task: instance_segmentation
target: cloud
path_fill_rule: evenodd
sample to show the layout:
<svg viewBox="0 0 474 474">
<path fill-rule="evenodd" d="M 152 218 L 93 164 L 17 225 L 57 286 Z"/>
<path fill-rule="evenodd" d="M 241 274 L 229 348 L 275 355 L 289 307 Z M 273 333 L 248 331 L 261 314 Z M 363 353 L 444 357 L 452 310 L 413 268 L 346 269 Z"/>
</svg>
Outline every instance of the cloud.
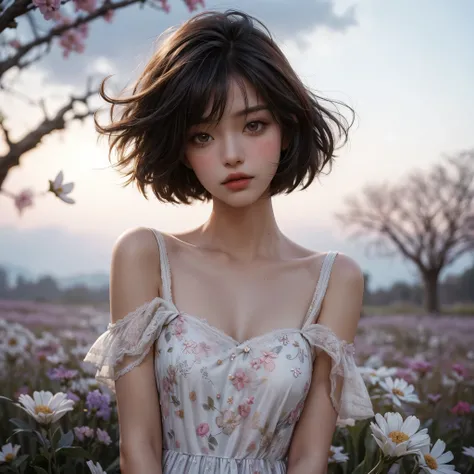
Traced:
<svg viewBox="0 0 474 474">
<path fill-rule="evenodd" d="M 180 24 L 191 16 L 182 1 L 174 0 L 170 14 L 165 14 L 146 6 L 142 8 L 134 6 L 117 11 L 111 25 L 100 19 L 91 23 L 89 36 L 86 41 L 86 51 L 82 54 L 73 54 L 67 59 L 62 58 L 62 52 L 57 43 L 50 54 L 41 64 L 55 81 L 82 86 L 86 72 L 91 69 L 91 63 L 99 57 L 108 58 L 107 70 L 115 69 L 123 73 L 126 79 L 130 79 L 130 72 L 136 68 L 141 69 L 146 59 L 152 52 L 159 34 L 168 28 Z M 300 0 L 293 2 L 273 0 L 241 0 L 238 5 L 238 9 L 246 12 L 263 21 L 277 41 L 294 41 L 301 48 L 308 47 L 305 36 L 319 28 L 325 28 L 342 33 L 357 25 L 355 4 L 350 6 L 340 13 L 336 11 L 335 0 Z M 213 2 L 207 2 L 207 9 L 224 10 L 236 7 L 227 1 L 218 0 Z"/>
</svg>

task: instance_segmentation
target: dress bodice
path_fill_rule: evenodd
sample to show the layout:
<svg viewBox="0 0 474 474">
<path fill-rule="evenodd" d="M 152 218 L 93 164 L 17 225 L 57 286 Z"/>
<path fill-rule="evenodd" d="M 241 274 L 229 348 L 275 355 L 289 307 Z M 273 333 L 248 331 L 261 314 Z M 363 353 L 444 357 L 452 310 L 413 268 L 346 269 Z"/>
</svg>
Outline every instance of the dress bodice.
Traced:
<svg viewBox="0 0 474 474">
<path fill-rule="evenodd" d="M 329 252 L 325 258 L 314 295 L 302 328 L 280 328 L 241 342 L 198 317 L 179 311 L 172 300 L 171 275 L 163 236 L 154 230 L 160 251 L 163 288 L 161 297 L 156 297 L 117 322 L 109 325 L 107 331 L 98 338 L 84 359 L 97 366 L 97 379 L 114 389 L 114 381 L 141 363 L 150 349 L 154 348 L 155 374 L 161 409 L 163 441 L 163 468 L 165 473 L 177 472 L 204 473 L 281 474 L 286 472 L 286 459 L 295 425 L 301 414 L 311 382 L 313 362 L 319 351 L 326 351 L 332 359 L 331 382 L 331 399 L 340 418 L 366 418 L 373 415 L 370 399 L 354 361 L 354 345 L 338 339 L 328 327 L 315 322 L 328 282 L 336 252 Z M 344 383 L 340 400 L 334 396 L 337 375 L 343 376 Z"/>
</svg>

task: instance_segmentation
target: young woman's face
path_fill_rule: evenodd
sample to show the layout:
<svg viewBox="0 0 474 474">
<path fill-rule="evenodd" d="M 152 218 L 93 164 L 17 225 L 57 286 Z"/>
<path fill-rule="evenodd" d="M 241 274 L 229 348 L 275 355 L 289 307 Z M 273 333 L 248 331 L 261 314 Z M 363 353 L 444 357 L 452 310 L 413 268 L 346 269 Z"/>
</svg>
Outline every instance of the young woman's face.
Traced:
<svg viewBox="0 0 474 474">
<path fill-rule="evenodd" d="M 280 126 L 266 108 L 264 103 L 260 102 L 255 89 L 245 82 L 249 109 L 246 111 L 244 96 L 237 83 L 233 80 L 229 86 L 228 98 L 223 116 L 219 123 L 203 123 L 194 126 L 189 130 L 185 152 L 186 159 L 204 188 L 216 199 L 234 207 L 243 207 L 251 204 L 259 198 L 269 198 L 268 189 L 278 167 L 282 144 L 282 138 Z M 233 173 L 243 173 L 250 176 L 249 180 L 224 184 L 225 180 Z"/>
</svg>

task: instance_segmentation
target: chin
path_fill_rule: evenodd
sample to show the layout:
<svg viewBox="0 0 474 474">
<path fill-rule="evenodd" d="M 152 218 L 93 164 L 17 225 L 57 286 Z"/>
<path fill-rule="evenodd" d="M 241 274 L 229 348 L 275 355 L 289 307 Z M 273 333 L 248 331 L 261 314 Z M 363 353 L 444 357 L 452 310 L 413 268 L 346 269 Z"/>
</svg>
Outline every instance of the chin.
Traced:
<svg viewBox="0 0 474 474">
<path fill-rule="evenodd" d="M 269 199 L 269 197 L 264 197 L 262 192 L 260 195 L 254 192 L 244 191 L 239 192 L 231 193 L 221 196 L 215 196 L 214 200 L 219 202 L 222 205 L 234 208 L 242 208 L 249 207 L 264 199 Z"/>
</svg>

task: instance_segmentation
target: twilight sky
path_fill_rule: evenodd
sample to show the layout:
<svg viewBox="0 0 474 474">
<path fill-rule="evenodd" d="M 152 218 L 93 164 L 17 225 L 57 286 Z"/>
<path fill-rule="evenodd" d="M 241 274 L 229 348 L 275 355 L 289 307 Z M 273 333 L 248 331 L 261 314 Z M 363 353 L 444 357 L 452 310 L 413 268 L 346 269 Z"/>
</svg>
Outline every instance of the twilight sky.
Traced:
<svg viewBox="0 0 474 474">
<path fill-rule="evenodd" d="M 371 277 L 373 287 L 384 286 L 398 279 L 412 281 L 416 276 L 415 269 L 401 260 L 372 258 L 366 255 L 364 241 L 351 241 L 333 217 L 334 212 L 340 211 L 345 198 L 357 192 L 366 184 L 398 181 L 415 168 L 427 168 L 444 156 L 474 146 L 472 127 L 474 123 L 474 28 L 474 2 L 467 0 L 448 2 L 444 0 L 292 0 L 206 1 L 207 9 L 239 8 L 256 16 L 267 24 L 303 81 L 320 95 L 345 102 L 356 110 L 357 118 L 349 143 L 340 151 L 331 174 L 315 181 L 309 189 L 274 199 L 275 211 L 283 232 L 302 245 L 320 251 L 339 250 L 352 256 Z M 105 139 L 99 143 L 91 120 L 70 126 L 67 132 L 48 136 L 39 147 L 24 157 L 21 166 L 10 173 L 4 187 L 14 192 L 29 186 L 39 191 L 62 169 L 67 180 L 76 182 L 72 196 L 78 203 L 70 207 L 50 195 L 40 199 L 20 217 L 9 199 L 0 194 L 0 262 L 23 266 L 37 274 L 46 272 L 59 276 L 100 271 L 108 272 L 111 248 L 118 235 L 132 226 L 151 226 L 170 233 L 196 227 L 208 217 L 210 205 L 195 204 L 189 208 L 160 204 L 151 195 L 147 202 L 134 187 L 122 188 L 123 179 L 109 166 Z M 139 73 L 153 49 L 156 38 L 164 29 L 188 18 L 189 14 L 180 0 L 169 0 L 173 11 L 167 15 L 151 9 L 130 8 L 117 13 L 111 26 L 101 20 L 91 25 L 85 53 L 64 60 L 57 46 L 46 61 L 22 74 L 15 82 L 16 88 L 32 97 L 49 96 L 48 109 L 52 114 L 68 93 L 83 91 L 87 73 L 99 78 L 113 72 L 117 91 L 131 83 Z M 18 99 L 1 97 L 13 138 L 19 138 L 42 117 Z M 458 272 L 471 263 L 466 257 L 446 271 Z"/>
</svg>

